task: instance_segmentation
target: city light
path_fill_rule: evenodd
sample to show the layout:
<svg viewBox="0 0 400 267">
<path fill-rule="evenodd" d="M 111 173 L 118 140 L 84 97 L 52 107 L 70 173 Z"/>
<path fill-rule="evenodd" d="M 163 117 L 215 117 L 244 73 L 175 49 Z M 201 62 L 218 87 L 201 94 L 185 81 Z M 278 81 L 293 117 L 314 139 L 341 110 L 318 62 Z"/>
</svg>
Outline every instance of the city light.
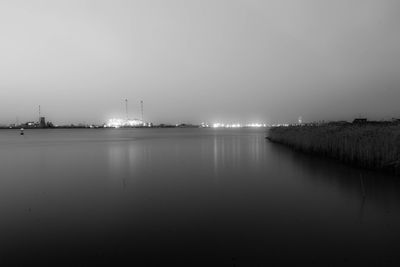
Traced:
<svg viewBox="0 0 400 267">
<path fill-rule="evenodd" d="M 197 125 L 188 124 L 193 127 L 193 126 L 203 128 L 262 128 L 269 127 L 269 125 L 264 123 L 256 122 L 242 124 L 237 122 L 234 123 L 216 122 L 210 124 L 205 122 L 203 122 Z M 153 127 L 153 123 L 146 123 L 138 119 L 129 120 L 118 118 L 112 118 L 107 121 L 104 125 L 105 128 L 110 128 L 133 127 Z M 189 125 L 179 123 L 171 126 L 175 127 L 184 127 Z"/>
<path fill-rule="evenodd" d="M 225 124 L 219 123 L 214 123 L 213 126 L 213 128 L 216 128 L 225 127 Z"/>
<path fill-rule="evenodd" d="M 111 120 L 110 118 L 106 124 L 106 127 L 112 128 L 129 127 L 134 127 L 146 125 L 139 119 L 127 120 L 116 118 L 112 118 Z"/>
<path fill-rule="evenodd" d="M 272 127 L 286 127 L 290 126 L 290 124 L 284 123 L 283 124 L 281 123 L 279 124 L 273 124 Z"/>
<path fill-rule="evenodd" d="M 255 128 L 266 127 L 266 124 L 256 123 L 250 123 L 252 124 L 247 124 L 246 127 L 254 127 Z"/>
<path fill-rule="evenodd" d="M 264 123 L 256 123 L 242 124 L 238 123 L 228 124 L 217 122 L 218 123 L 213 123 L 212 126 L 214 128 L 255 128 L 268 127 L 268 125 Z"/>
</svg>

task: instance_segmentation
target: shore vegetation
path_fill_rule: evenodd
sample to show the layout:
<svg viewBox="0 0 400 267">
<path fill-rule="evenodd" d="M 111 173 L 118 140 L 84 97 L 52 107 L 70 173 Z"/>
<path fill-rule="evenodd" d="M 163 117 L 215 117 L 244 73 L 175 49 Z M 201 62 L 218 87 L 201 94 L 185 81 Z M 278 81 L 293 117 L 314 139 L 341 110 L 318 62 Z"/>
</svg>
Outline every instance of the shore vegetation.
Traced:
<svg viewBox="0 0 400 267">
<path fill-rule="evenodd" d="M 371 169 L 377 169 L 390 171 L 400 175 L 400 122 L 378 122 L 348 123 L 343 122 L 335 123 L 312 124 L 292 125 L 285 127 L 274 127 L 270 128 L 267 138 L 269 141 L 286 145 L 299 151 L 333 158 L 344 162 Z"/>
</svg>

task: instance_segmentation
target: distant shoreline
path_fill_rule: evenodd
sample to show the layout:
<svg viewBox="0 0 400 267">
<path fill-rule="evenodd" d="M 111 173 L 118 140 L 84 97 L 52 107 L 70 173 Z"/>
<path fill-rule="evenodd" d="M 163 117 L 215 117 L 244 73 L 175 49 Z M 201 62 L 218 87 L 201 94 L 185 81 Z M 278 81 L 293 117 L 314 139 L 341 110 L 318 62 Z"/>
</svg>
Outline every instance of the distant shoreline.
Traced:
<svg viewBox="0 0 400 267">
<path fill-rule="evenodd" d="M 397 122 L 373 122 L 351 123 L 341 123 L 336 123 L 315 124 L 303 125 L 293 125 L 285 127 L 271 127 L 266 138 L 271 142 L 282 144 L 302 152 L 332 158 L 353 165 L 369 169 L 378 170 L 389 172 L 400 175 L 400 124 Z"/>
<path fill-rule="evenodd" d="M 123 127 L 115 127 L 93 126 L 66 126 L 44 127 L 31 127 L 27 126 L 9 127 L 0 127 L 0 130 L 20 130 L 21 128 L 25 130 L 43 130 L 64 129 L 142 129 L 163 128 L 206 128 L 201 126 L 193 125 L 187 125 L 183 126 L 179 125 L 178 126 L 174 125 L 156 125 L 151 127 L 147 126 Z"/>
<path fill-rule="evenodd" d="M 2 130 L 13 130 L 20 131 L 21 129 L 26 130 L 60 130 L 64 129 L 77 130 L 82 129 L 101 130 L 114 130 L 135 129 L 199 129 L 204 127 L 117 127 L 91 127 L 93 128 L 87 127 L 64 127 L 44 128 L 28 128 L 22 127 L 20 128 L 0 128 L 0 132 Z"/>
<path fill-rule="evenodd" d="M 21 128 L 25 130 L 42 130 L 63 129 L 158 129 L 162 128 L 167 129 L 175 128 L 180 129 L 232 129 L 267 129 L 270 127 L 249 127 L 245 126 L 241 127 L 206 127 L 199 125 L 167 125 L 162 125 L 144 126 L 122 127 L 115 127 L 93 126 L 66 126 L 44 127 L 29 127 L 24 126 L 14 127 L 0 127 L 0 130 L 21 130 Z"/>
</svg>

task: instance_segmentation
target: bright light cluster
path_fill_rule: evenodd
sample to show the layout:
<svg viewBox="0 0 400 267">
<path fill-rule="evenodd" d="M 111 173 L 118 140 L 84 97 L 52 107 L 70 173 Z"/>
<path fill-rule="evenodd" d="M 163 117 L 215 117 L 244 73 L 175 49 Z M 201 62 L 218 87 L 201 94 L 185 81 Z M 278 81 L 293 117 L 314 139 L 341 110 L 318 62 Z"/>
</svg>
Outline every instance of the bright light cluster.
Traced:
<svg viewBox="0 0 400 267">
<path fill-rule="evenodd" d="M 225 127 L 225 124 L 221 123 L 213 123 L 212 127 L 215 128 Z"/>
<path fill-rule="evenodd" d="M 234 124 L 215 123 L 214 123 L 212 126 L 214 128 L 238 128 L 247 127 L 256 128 L 263 127 L 267 127 L 267 125 L 266 124 L 256 123 L 245 124 L 243 125 L 238 123 Z"/>
<path fill-rule="evenodd" d="M 115 118 L 111 118 L 113 119 L 109 119 L 106 125 L 106 126 L 111 128 L 130 127 L 142 126 L 145 124 L 140 120 L 136 119 L 132 120 L 127 120 Z"/>
<path fill-rule="evenodd" d="M 229 128 L 238 128 L 242 127 L 241 124 L 227 124 L 226 127 Z"/>
<path fill-rule="evenodd" d="M 286 124 L 273 124 L 272 127 L 287 127 L 290 125 L 288 124 L 284 123 Z"/>
<path fill-rule="evenodd" d="M 256 123 L 253 123 L 245 125 L 245 127 L 253 127 L 257 128 L 262 127 L 267 127 L 267 125 L 265 124 Z"/>
</svg>

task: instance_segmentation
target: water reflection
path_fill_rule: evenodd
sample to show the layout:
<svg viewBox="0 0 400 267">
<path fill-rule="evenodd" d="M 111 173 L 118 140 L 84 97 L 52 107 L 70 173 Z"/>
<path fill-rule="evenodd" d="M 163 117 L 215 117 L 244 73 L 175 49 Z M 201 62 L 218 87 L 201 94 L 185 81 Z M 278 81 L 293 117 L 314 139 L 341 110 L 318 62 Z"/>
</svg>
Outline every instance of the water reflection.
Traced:
<svg viewBox="0 0 400 267">
<path fill-rule="evenodd" d="M 226 130 L 222 129 L 122 129 L 114 130 L 56 131 L 50 132 L 38 130 L 27 134 L 23 142 L 9 132 L 0 132 L 0 158 L 2 174 L 0 181 L 0 233 L 4 242 L 0 244 L 0 259 L 20 259 L 19 253 L 31 260 L 48 260 L 51 264 L 62 258 L 73 265 L 77 261 L 83 265 L 96 259 L 101 263 L 126 260 L 138 265 L 165 265 L 172 262 L 176 265 L 223 265 L 262 266 L 274 263 L 331 265 L 378 264 L 384 261 L 390 264 L 399 262 L 396 246 L 400 231 L 400 185 L 397 177 L 352 167 L 336 162 L 294 152 L 288 148 L 266 142 L 264 131 L 251 129 Z"/>
<path fill-rule="evenodd" d="M 213 163 L 214 177 L 216 182 L 218 182 L 218 174 L 219 156 L 219 148 L 217 136 L 216 135 L 213 139 Z M 205 151 L 203 149 L 202 153 L 205 155 L 207 155 Z M 207 157 L 202 157 L 205 158 Z"/>
<path fill-rule="evenodd" d="M 363 223 L 364 213 L 366 198 L 364 195 L 361 200 L 360 208 L 359 217 L 359 221 L 361 225 Z"/>
<path fill-rule="evenodd" d="M 279 155 L 283 155 L 289 159 L 294 163 L 291 167 L 296 169 L 296 172 L 301 173 L 298 177 L 302 179 L 306 179 L 315 184 L 323 184 L 331 188 L 335 188 L 340 193 L 360 199 L 365 197 L 371 200 L 374 204 L 386 206 L 392 204 L 396 206 L 400 204 L 400 180 L 395 176 L 379 172 L 353 167 L 347 165 L 333 160 L 325 159 L 300 153 L 294 152 L 287 148 L 280 145 L 271 145 L 270 147 L 273 152 Z"/>
<path fill-rule="evenodd" d="M 375 242 L 384 242 L 387 252 L 384 258 L 389 259 L 391 264 L 397 259 L 391 251 L 398 246 L 393 241 L 400 237 L 394 225 L 400 223 L 400 216 L 399 212 L 400 202 L 400 183 L 398 177 L 374 171 L 367 170 L 349 166 L 332 160 L 322 159 L 317 157 L 295 152 L 283 146 L 270 144 L 271 151 L 275 154 L 286 159 L 285 164 L 291 162 L 288 167 L 298 173 L 295 179 L 301 179 L 303 183 L 308 183 L 308 191 L 312 194 L 312 187 L 316 187 L 319 192 L 323 192 L 324 198 L 319 197 L 314 200 L 318 206 L 326 205 L 326 208 L 332 216 L 325 214 L 324 216 L 331 219 L 334 224 L 342 223 L 344 229 L 353 229 L 349 236 L 343 238 L 347 241 L 364 240 L 365 244 L 359 246 L 366 250 L 375 254 L 378 259 L 382 255 L 373 250 L 377 248 Z M 338 203 L 334 205 L 326 204 L 329 200 Z M 374 264 L 382 262 L 374 258 Z M 353 220 L 361 227 L 351 223 Z M 370 248 L 366 248 L 366 244 L 369 244 Z M 310 206 L 314 205 L 310 200 Z M 375 241 L 370 242 L 374 237 Z"/>
</svg>

